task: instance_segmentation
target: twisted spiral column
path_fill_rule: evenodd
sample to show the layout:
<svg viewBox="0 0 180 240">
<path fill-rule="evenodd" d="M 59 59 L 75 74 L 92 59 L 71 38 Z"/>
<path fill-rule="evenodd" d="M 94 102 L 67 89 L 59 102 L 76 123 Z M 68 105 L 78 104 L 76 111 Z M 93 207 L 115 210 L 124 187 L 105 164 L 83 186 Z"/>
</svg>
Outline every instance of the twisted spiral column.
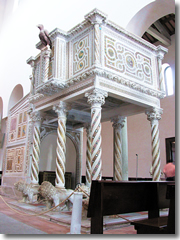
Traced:
<svg viewBox="0 0 180 240">
<path fill-rule="evenodd" d="M 41 116 L 40 112 L 33 112 L 32 115 L 32 120 L 34 123 L 33 143 L 32 148 L 32 155 L 31 172 L 31 182 L 34 184 L 38 184 L 39 180 L 38 178 L 39 172 L 39 165 L 40 147 L 40 128 L 42 120 L 42 116 Z"/>
<path fill-rule="evenodd" d="M 152 146 L 152 175 L 153 181 L 159 181 L 160 179 L 161 173 L 160 164 L 161 166 L 160 156 L 159 139 L 159 121 L 161 118 L 161 114 L 163 113 L 162 109 L 152 108 L 147 110 L 146 109 L 147 118 L 151 123 L 151 128 Z"/>
<path fill-rule="evenodd" d="M 48 81 L 49 65 L 50 59 L 50 55 L 51 51 L 49 45 L 45 48 L 47 48 L 44 53 L 44 77 L 43 81 L 46 82 Z"/>
<path fill-rule="evenodd" d="M 119 116 L 117 117 L 112 119 L 114 130 L 114 180 L 119 181 L 121 181 L 123 178 L 122 159 L 122 135 L 121 131 L 124 126 L 125 118 L 123 117 L 119 117 Z"/>
<path fill-rule="evenodd" d="M 91 179 L 94 180 L 101 180 L 102 174 L 102 169 L 101 150 L 101 107 L 105 102 L 105 97 L 108 97 L 107 92 L 102 91 L 98 89 L 94 89 L 93 92 L 89 93 L 86 93 L 85 96 L 88 97 L 88 103 L 91 104 Z"/>
<path fill-rule="evenodd" d="M 86 126 L 87 140 L 86 156 L 86 184 L 89 188 L 91 184 L 91 129 L 90 124 L 86 124 L 85 128 Z"/>
<path fill-rule="evenodd" d="M 95 53 L 94 58 L 95 56 L 95 64 L 99 64 L 100 62 L 100 52 L 99 48 L 100 42 L 100 32 L 99 27 L 100 27 L 99 23 L 95 23 L 94 28 L 94 37 L 95 45 L 94 49 Z"/>
<path fill-rule="evenodd" d="M 162 65 L 162 57 L 159 56 L 158 59 L 159 74 L 159 88 L 161 91 L 165 91 L 165 87 L 163 74 Z"/>
<path fill-rule="evenodd" d="M 53 109 L 58 115 L 58 119 L 57 138 L 57 144 L 56 155 L 57 153 L 56 160 L 56 176 L 55 183 L 56 187 L 64 188 L 65 184 L 65 165 L 66 157 L 65 159 L 66 149 L 66 121 L 67 117 L 66 117 L 68 110 L 68 105 L 64 102 L 61 101 L 58 105 L 54 106 Z"/>
</svg>

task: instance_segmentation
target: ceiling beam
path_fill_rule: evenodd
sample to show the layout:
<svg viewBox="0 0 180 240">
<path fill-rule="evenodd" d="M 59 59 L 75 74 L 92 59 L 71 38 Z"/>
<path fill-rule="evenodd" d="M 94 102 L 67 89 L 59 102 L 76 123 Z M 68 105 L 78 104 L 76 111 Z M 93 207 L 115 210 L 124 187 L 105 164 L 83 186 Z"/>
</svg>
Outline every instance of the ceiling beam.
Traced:
<svg viewBox="0 0 180 240">
<path fill-rule="evenodd" d="M 149 27 L 149 30 L 148 28 L 147 32 L 162 43 L 167 46 L 170 46 L 171 45 L 171 41 L 166 37 L 153 28 L 151 27 Z"/>
<path fill-rule="evenodd" d="M 160 21 L 159 20 L 154 23 L 155 26 L 161 34 L 162 34 L 170 40 L 170 35 L 166 28 L 162 25 Z"/>
</svg>

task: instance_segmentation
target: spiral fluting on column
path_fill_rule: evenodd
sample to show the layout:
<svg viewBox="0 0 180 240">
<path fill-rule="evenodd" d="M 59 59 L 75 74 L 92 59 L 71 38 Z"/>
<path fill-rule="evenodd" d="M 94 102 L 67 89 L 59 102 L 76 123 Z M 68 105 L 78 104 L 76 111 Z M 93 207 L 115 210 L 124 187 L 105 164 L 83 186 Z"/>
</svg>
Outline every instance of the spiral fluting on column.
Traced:
<svg viewBox="0 0 180 240">
<path fill-rule="evenodd" d="M 160 163 L 160 157 L 159 140 L 159 135 L 158 122 L 153 124 L 152 124 L 151 128 L 152 142 L 152 158 L 153 156 L 152 165 L 152 171 L 153 181 L 159 181 L 160 179 L 161 174 Z"/>
<path fill-rule="evenodd" d="M 48 81 L 49 68 L 50 56 L 50 51 L 52 50 L 48 49 L 45 51 L 44 58 L 44 62 L 45 60 L 44 65 L 44 82 Z"/>
<path fill-rule="evenodd" d="M 152 175 L 153 181 L 159 181 L 160 179 L 161 173 L 160 164 L 161 166 L 160 156 L 159 139 L 159 125 L 158 121 L 161 119 L 162 109 L 155 108 L 151 108 L 147 110 L 146 109 L 147 118 L 151 123 L 151 129 L 152 147 Z"/>
<path fill-rule="evenodd" d="M 121 135 L 122 129 L 124 126 L 125 118 L 120 116 L 116 116 L 116 117 L 111 119 L 112 123 L 113 121 L 114 133 L 114 179 L 117 181 L 121 181 L 122 179 L 123 170 L 122 169 L 122 137 Z"/>
<path fill-rule="evenodd" d="M 108 95 L 108 93 L 99 89 L 95 89 L 91 92 L 87 93 L 85 93 L 85 97 L 88 97 L 88 103 L 91 104 L 91 179 L 94 180 L 100 180 L 102 176 L 102 172 L 101 153 L 101 106 L 105 103 L 105 99 Z"/>
<path fill-rule="evenodd" d="M 114 145 L 115 144 L 114 154 L 115 160 L 114 158 L 115 163 L 114 172 L 115 170 L 114 175 L 116 181 L 121 181 L 122 179 L 122 146 L 121 137 L 120 130 L 119 132 L 116 128 L 115 130 L 115 141 Z"/>
<path fill-rule="evenodd" d="M 53 106 L 53 110 L 58 114 L 58 119 L 57 138 L 57 144 L 56 155 L 57 153 L 56 160 L 56 176 L 55 183 L 56 187 L 59 187 L 64 188 L 65 184 L 65 168 L 66 156 L 65 158 L 66 150 L 66 122 L 67 116 L 66 118 L 67 113 L 70 108 L 70 105 L 62 101 L 60 101 L 58 105 Z"/>
<path fill-rule="evenodd" d="M 102 173 L 101 172 L 101 164 L 102 166 L 101 159 L 101 122 L 100 124 L 101 116 L 101 109 L 93 109 L 92 111 L 91 118 L 92 116 L 91 129 L 92 133 L 91 146 L 91 160 L 92 158 L 91 165 L 91 176 L 92 180 L 101 180 Z"/>
<path fill-rule="evenodd" d="M 89 186 L 91 185 L 91 130 L 89 125 L 87 128 L 87 141 L 86 156 L 86 185 Z"/>
<path fill-rule="evenodd" d="M 60 185 L 60 186 L 64 186 L 65 184 L 65 176 L 64 178 L 65 170 L 65 163 L 66 143 L 66 135 L 65 137 L 66 131 L 66 119 L 58 119 L 57 140 L 57 147 L 56 151 L 57 155 L 56 160 L 56 178 L 55 182 L 57 186 Z"/>
<path fill-rule="evenodd" d="M 161 91 L 165 91 L 164 81 L 163 72 L 162 65 L 162 61 L 159 57 L 158 61 L 159 69 L 159 87 Z"/>
<path fill-rule="evenodd" d="M 39 166 L 40 147 L 40 128 L 39 126 L 35 126 L 34 128 L 33 143 L 32 159 L 31 172 L 31 181 L 34 183 L 38 183 Z"/>
<path fill-rule="evenodd" d="M 94 28 L 95 34 L 94 33 L 95 41 L 95 63 L 99 63 L 100 56 L 99 47 L 99 24 L 95 24 Z"/>
</svg>

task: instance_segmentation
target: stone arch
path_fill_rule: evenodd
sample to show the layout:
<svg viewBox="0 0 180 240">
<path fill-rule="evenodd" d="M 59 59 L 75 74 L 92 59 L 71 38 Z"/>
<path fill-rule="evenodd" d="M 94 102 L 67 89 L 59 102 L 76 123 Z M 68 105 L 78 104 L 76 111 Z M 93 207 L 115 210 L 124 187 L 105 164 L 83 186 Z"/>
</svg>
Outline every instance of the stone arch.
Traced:
<svg viewBox="0 0 180 240">
<path fill-rule="evenodd" d="M 15 86 L 10 96 L 8 106 L 8 112 L 22 97 L 23 99 L 23 88 L 21 84 L 19 84 Z"/>
<path fill-rule="evenodd" d="M 175 15 L 175 6 L 174 1 L 164 0 L 156 0 L 147 5 L 134 15 L 133 17 L 129 22 L 126 27 L 127 30 L 141 37 L 148 28 L 157 20 L 162 17 L 171 13 L 174 13 Z"/>
</svg>

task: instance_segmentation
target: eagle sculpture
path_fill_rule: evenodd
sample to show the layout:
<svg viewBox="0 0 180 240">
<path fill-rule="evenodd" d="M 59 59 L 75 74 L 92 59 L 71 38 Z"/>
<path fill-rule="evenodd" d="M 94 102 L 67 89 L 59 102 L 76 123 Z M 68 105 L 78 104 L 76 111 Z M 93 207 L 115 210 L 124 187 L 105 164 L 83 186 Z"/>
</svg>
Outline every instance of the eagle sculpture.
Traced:
<svg viewBox="0 0 180 240">
<path fill-rule="evenodd" d="M 45 30 L 43 25 L 41 24 L 37 25 L 37 26 L 40 30 L 39 37 L 43 45 L 45 46 L 49 45 L 50 47 L 50 49 L 52 49 L 52 45 L 51 40 L 49 36 L 49 32 L 46 30 Z"/>
</svg>

